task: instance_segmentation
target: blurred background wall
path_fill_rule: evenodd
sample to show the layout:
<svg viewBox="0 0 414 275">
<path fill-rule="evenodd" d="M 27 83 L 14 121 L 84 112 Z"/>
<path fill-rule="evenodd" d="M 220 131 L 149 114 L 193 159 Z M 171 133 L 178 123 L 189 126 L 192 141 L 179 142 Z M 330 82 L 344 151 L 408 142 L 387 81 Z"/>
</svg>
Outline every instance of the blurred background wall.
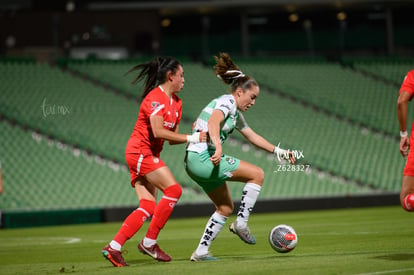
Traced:
<svg viewBox="0 0 414 275">
<path fill-rule="evenodd" d="M 233 1 L 229 0 L 171 1 L 129 1 L 87 0 L 83 1 L 67 0 L 2 0 L 0 6 L 0 53 L 4 55 L 35 55 L 40 58 L 45 58 L 63 55 L 79 55 L 81 48 L 91 54 L 103 54 L 102 48 L 112 49 L 112 58 L 153 54 L 190 55 L 198 59 L 203 58 L 220 50 L 246 56 L 293 54 L 323 55 L 337 57 L 345 54 L 394 55 L 413 55 L 414 43 L 414 22 L 412 15 L 414 8 L 414 1 L 328 0 L 299 0 L 293 1 L 281 0 Z"/>
</svg>

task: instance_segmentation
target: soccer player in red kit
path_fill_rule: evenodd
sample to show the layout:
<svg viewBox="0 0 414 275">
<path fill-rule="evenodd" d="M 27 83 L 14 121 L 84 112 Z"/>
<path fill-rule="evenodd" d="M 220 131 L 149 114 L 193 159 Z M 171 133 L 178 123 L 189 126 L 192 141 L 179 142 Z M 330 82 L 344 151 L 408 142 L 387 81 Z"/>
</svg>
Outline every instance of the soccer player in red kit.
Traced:
<svg viewBox="0 0 414 275">
<path fill-rule="evenodd" d="M 178 134 L 178 127 L 182 113 L 182 101 L 176 94 L 184 87 L 184 73 L 182 65 L 176 59 L 169 57 L 158 57 L 147 63 L 140 64 L 132 68 L 128 73 L 136 70 L 140 72 L 133 82 L 135 84 L 145 77 L 145 87 L 137 121 L 127 145 L 125 154 L 131 175 L 131 185 L 135 190 L 139 200 L 139 207 L 132 212 L 124 221 L 121 227 L 111 242 L 102 249 L 102 255 L 115 266 L 119 267 L 128 265 L 121 254 L 121 249 L 125 242 L 133 236 L 141 227 L 144 221 L 153 216 L 145 237 L 138 245 L 138 249 L 141 253 L 146 254 L 159 261 L 171 261 L 171 257 L 159 248 L 157 238 L 160 231 L 165 225 L 182 193 L 181 187 L 176 181 L 170 170 L 160 158 L 165 139 L 171 144 L 178 144 L 190 142 L 194 143 L 206 140 L 206 133 L 197 133 L 190 135 Z M 164 193 L 157 205 L 156 201 L 158 188 Z"/>
<path fill-rule="evenodd" d="M 408 102 L 414 97 L 414 70 L 410 70 L 406 75 L 401 86 L 397 103 L 397 114 L 400 127 L 400 151 L 403 157 L 407 159 L 404 169 L 400 197 L 401 206 L 407 211 L 414 211 L 414 150 L 410 150 L 410 144 L 414 144 L 414 120 L 411 129 L 411 137 L 408 136 L 406 122 L 407 124 L 407 108 Z"/>
</svg>

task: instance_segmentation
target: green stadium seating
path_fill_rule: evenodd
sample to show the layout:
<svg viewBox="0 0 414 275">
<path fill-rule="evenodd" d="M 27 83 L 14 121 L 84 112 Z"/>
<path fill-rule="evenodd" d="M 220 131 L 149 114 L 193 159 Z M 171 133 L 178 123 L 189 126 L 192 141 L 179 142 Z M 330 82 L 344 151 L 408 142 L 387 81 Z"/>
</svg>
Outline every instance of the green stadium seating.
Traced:
<svg viewBox="0 0 414 275">
<path fill-rule="evenodd" d="M 132 72 L 129 74 L 125 75 L 131 68 L 137 64 L 148 61 L 143 59 L 143 60 L 126 61 L 122 62 L 104 61 L 80 61 L 72 60 L 67 63 L 67 68 L 74 71 L 87 76 L 96 81 L 104 83 L 126 95 L 132 96 L 138 99 L 140 96 L 140 92 L 142 87 L 141 84 L 135 85 L 130 84 L 136 76 L 136 73 Z"/>
<path fill-rule="evenodd" d="M 311 62 L 293 63 L 265 61 L 263 62 L 244 62 L 239 66 L 246 67 L 246 72 L 251 74 L 264 86 L 274 91 L 311 105 L 317 108 L 331 113 L 337 116 L 391 135 L 395 135 L 398 123 L 394 116 L 389 115 L 395 113 L 395 104 L 398 93 L 398 89 L 393 84 L 385 83 L 336 64 L 330 63 Z M 377 111 L 380 108 L 381 112 Z"/>
<path fill-rule="evenodd" d="M 135 192 L 130 186 L 130 177 L 129 172 L 125 164 L 117 164 L 101 158 L 95 154 L 91 154 L 68 145 L 46 137 L 30 130 L 24 130 L 18 126 L 13 126 L 5 122 L 0 122 L 0 132 L 7 135 L 2 134 L 2 146 L 0 146 L 0 152 L 5 193 L 0 198 L 0 210 L 5 211 L 25 211 L 67 209 L 84 209 L 129 206 L 133 206 L 138 204 Z M 207 197 L 190 187 L 185 187 L 180 203 L 207 200 Z M 184 171 L 180 162 L 179 169 L 173 169 L 178 178 L 183 178 Z"/>
<path fill-rule="evenodd" d="M 351 132 L 353 138 L 360 138 L 358 132 L 364 130 L 340 122 L 336 119 L 308 109 L 283 98 L 273 97 L 267 92 L 261 94 L 256 104 L 267 104 L 255 109 L 260 109 L 245 115 L 254 117 L 253 122 L 262 122 L 263 117 L 275 117 L 277 126 L 281 128 L 283 133 L 294 132 L 290 134 L 297 139 L 305 132 L 314 135 L 317 140 L 323 135 L 326 144 L 335 145 L 338 139 L 343 141 Z M 197 116 L 207 101 L 224 93 L 228 92 L 228 88 L 217 80 L 212 69 L 203 67 L 196 63 L 184 62 L 186 84 L 184 90 L 179 94 L 183 101 L 184 115 L 190 122 Z M 321 79 L 320 67 L 323 72 L 329 72 L 333 81 L 340 83 L 346 83 L 348 77 L 355 78 L 355 73 L 351 71 L 345 71 L 335 64 L 328 64 L 325 60 L 317 59 L 304 60 L 298 59 L 284 59 L 277 63 L 271 63 L 260 60 L 251 61 L 252 66 L 247 66 L 247 70 L 256 69 L 252 75 L 265 71 L 271 71 L 273 67 L 283 66 L 284 75 L 279 78 L 296 76 L 298 71 L 306 75 L 312 72 Z M 356 165 L 352 161 L 352 150 L 344 150 L 337 153 L 333 161 L 329 155 L 329 149 L 324 146 L 322 148 L 314 147 L 315 152 L 324 152 L 309 156 L 316 166 L 358 181 L 370 180 L 370 182 L 376 182 L 382 179 L 367 178 L 366 172 L 370 169 L 365 167 L 352 168 Z M 324 104 L 321 108 L 336 107 L 334 112 L 346 114 L 344 106 L 351 106 L 362 101 L 359 99 L 355 100 L 352 96 L 341 97 L 340 100 L 326 99 L 331 98 L 323 94 L 317 97 L 317 104 Z M 272 126 L 262 127 L 263 123 L 259 123 L 260 132 L 264 132 L 267 136 L 278 135 L 277 131 L 273 134 Z M 305 99 L 310 95 L 315 96 L 304 89 L 294 86 L 298 81 L 285 84 L 290 86 L 301 92 Z M 371 112 L 364 117 L 366 123 L 377 123 L 381 120 L 371 117 L 377 112 Z M 288 118 L 284 115 L 281 123 L 278 118 L 282 114 L 289 113 L 300 114 L 300 119 Z M 367 87 L 375 87 L 375 85 L 382 87 L 383 83 L 372 80 L 366 83 L 363 81 Z M 308 76 L 306 77 L 311 80 L 316 90 L 319 83 Z M 349 156 L 346 160 L 344 165 L 339 167 L 338 163 L 343 163 L 342 155 Z M 392 125 L 396 123 L 394 117 L 388 115 L 386 121 L 393 121 Z M 331 129 L 334 134 L 323 134 L 326 128 Z M 343 106 L 345 99 L 356 101 Z M 269 74 L 265 74 L 268 79 L 278 79 Z M 109 67 L 114 66 L 114 63 L 106 63 L 104 66 Z M 396 165 L 401 164 L 402 160 L 397 157 Z M 351 168 L 355 169 L 355 175 L 350 172 Z M 394 177 L 398 183 L 398 172 Z M 103 66 L 99 61 L 95 66 Z M 302 69 L 304 63 L 309 67 Z M 289 135 L 283 140 L 290 140 Z M 130 68 L 135 63 L 130 62 Z M 351 109 L 348 113 L 355 113 Z M 112 71 L 108 67 L 106 71 Z M 265 111 L 271 109 L 271 113 Z M 368 145 L 373 141 L 367 141 Z M 368 146 L 364 143 L 363 148 Z M 295 125 L 292 130 L 291 125 Z M 291 146 L 295 145 L 292 141 Z"/>
<path fill-rule="evenodd" d="M 377 77 L 384 80 L 395 84 L 399 87 L 402 83 L 403 79 L 407 72 L 414 69 L 414 59 L 406 57 L 353 57 L 345 56 L 342 61 L 358 70 L 369 74 Z"/>
<path fill-rule="evenodd" d="M 0 130 L 2 142 L 0 153 L 7 193 L 0 197 L 0 208 L 9 211 L 19 210 L 85 208 L 136 205 L 137 201 L 135 194 L 129 186 L 129 175 L 124 164 L 124 148 L 138 116 L 140 87 L 129 85 L 130 79 L 123 76 L 124 71 L 137 64 L 139 60 L 109 61 L 88 61 L 68 61 L 65 65 L 68 70 L 32 62 L 0 62 L 0 78 L 2 85 L 0 96 Z M 392 136 L 399 131 L 395 115 L 396 87 L 382 81 L 379 74 L 376 79 L 319 59 L 313 60 L 285 59 L 276 62 L 243 60 L 239 66 L 258 80 L 261 86 L 261 91 L 255 105 L 245 116 L 251 128 L 276 145 L 280 141 L 281 147 L 304 151 L 304 159 L 298 160 L 298 165 L 309 165 L 309 172 L 275 172 L 279 165 L 272 155 L 246 144 L 237 132 L 224 146 L 225 153 L 260 166 L 265 172 L 265 180 L 260 199 L 341 196 L 399 191 L 404 163 L 398 151 L 398 140 Z M 183 118 L 179 128 L 182 133 L 189 132 L 193 121 L 210 100 L 229 91 L 229 87 L 216 78 L 212 68 L 185 60 L 183 64 L 185 73 L 185 86 L 179 95 L 183 100 Z M 180 204 L 209 200 L 196 183 L 189 178 L 184 169 L 183 162 L 185 151 L 184 145 L 170 146 L 166 144 L 161 156 L 184 189 Z M 229 187 L 234 200 L 239 200 L 243 184 L 230 182 Z M 25 172 L 18 171 L 25 166 Z M 28 183 L 35 188 L 27 188 Z M 110 167 L 119 167 L 118 171 Z"/>
</svg>

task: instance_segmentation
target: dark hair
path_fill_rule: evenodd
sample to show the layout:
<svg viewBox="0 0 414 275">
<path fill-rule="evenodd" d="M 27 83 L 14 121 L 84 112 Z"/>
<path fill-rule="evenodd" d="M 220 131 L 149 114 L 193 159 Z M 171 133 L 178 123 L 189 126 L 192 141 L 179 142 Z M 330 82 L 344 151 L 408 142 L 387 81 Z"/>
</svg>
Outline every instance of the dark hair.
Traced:
<svg viewBox="0 0 414 275">
<path fill-rule="evenodd" d="M 144 91 L 141 97 L 143 98 L 153 89 L 158 85 L 165 83 L 167 79 L 167 74 L 170 70 L 174 75 L 181 64 L 177 59 L 170 57 L 155 57 L 152 61 L 145 63 L 139 64 L 130 69 L 125 75 L 126 75 L 134 71 L 140 71 L 136 78 L 132 81 L 132 85 L 138 83 L 141 79 L 145 78 L 145 84 Z"/>
<path fill-rule="evenodd" d="M 244 74 L 234 62 L 231 58 L 228 53 L 219 53 L 219 57 L 215 56 L 214 57 L 216 64 L 214 68 L 216 75 L 226 84 L 231 85 L 231 91 L 234 92 L 240 86 L 244 92 L 245 89 L 249 89 L 253 86 L 259 86 L 256 80 L 249 76 Z"/>
</svg>

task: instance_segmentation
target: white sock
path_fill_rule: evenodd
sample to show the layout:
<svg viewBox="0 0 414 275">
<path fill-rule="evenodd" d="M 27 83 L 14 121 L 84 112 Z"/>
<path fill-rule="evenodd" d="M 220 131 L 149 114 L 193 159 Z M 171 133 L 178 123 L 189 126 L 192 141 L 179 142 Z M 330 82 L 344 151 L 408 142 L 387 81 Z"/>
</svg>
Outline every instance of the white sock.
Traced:
<svg viewBox="0 0 414 275">
<path fill-rule="evenodd" d="M 112 240 L 109 245 L 110 245 L 111 248 L 115 250 L 120 251 L 122 246 L 117 242 L 113 240 Z"/>
<path fill-rule="evenodd" d="M 198 255 L 204 255 L 208 253 L 213 240 L 215 239 L 218 234 L 222 229 L 228 218 L 216 212 L 210 217 L 210 218 L 207 223 L 203 234 L 200 240 L 200 242 L 195 252 Z"/>
<path fill-rule="evenodd" d="M 242 228 L 243 228 L 247 227 L 247 224 L 250 214 L 251 213 L 259 195 L 261 188 L 261 186 L 257 184 L 253 183 L 246 183 L 246 184 L 243 190 L 242 195 L 239 211 L 238 212 L 236 222 L 237 220 L 237 227 Z"/>
<path fill-rule="evenodd" d="M 150 239 L 146 237 L 143 240 L 143 245 L 148 248 L 156 244 L 156 240 Z"/>
</svg>

